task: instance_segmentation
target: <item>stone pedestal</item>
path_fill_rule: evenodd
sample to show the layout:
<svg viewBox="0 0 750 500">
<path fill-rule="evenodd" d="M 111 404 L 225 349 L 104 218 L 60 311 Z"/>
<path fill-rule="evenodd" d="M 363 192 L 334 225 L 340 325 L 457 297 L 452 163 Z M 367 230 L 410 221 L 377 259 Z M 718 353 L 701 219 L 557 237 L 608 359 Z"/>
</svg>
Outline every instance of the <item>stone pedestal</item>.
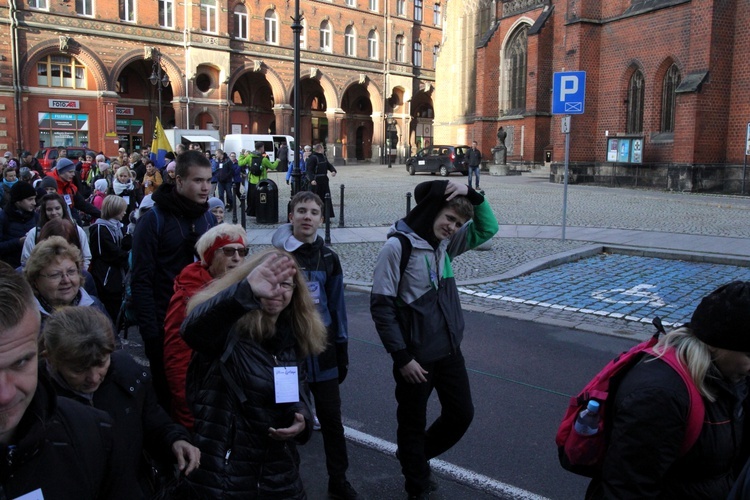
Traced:
<svg viewBox="0 0 750 500">
<path fill-rule="evenodd" d="M 492 150 L 493 157 L 495 165 L 505 165 L 507 161 L 507 150 L 505 147 L 501 147 L 496 146 Z"/>
</svg>

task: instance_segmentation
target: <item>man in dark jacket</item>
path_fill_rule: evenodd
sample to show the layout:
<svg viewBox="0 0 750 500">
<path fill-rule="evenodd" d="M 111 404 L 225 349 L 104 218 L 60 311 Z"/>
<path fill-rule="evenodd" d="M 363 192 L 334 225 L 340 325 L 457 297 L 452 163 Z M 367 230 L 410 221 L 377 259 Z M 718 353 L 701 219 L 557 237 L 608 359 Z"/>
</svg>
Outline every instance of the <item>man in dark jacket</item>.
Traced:
<svg viewBox="0 0 750 500">
<path fill-rule="evenodd" d="M 273 234 L 272 242 L 275 247 L 292 253 L 305 274 L 309 290 L 327 329 L 328 345 L 324 352 L 307 360 L 309 386 L 315 398 L 316 412 L 320 422 L 326 456 L 326 464 L 329 477 L 328 493 L 330 498 L 345 500 L 357 500 L 357 493 L 347 480 L 348 456 L 341 415 L 341 403 L 339 385 L 346 377 L 348 369 L 348 325 L 344 297 L 343 273 L 338 255 L 324 245 L 324 240 L 316 233 L 323 220 L 323 202 L 315 193 L 303 191 L 296 194 L 290 203 L 290 224 L 283 225 Z"/>
<path fill-rule="evenodd" d="M 335 178 L 337 171 L 334 166 L 329 162 L 324 154 L 324 148 L 322 143 L 318 143 L 313 148 L 313 152 L 307 159 L 305 165 L 306 174 L 309 182 L 310 190 L 317 194 L 325 204 L 326 198 L 326 194 L 330 194 L 329 178 L 326 174 L 330 171 Z M 331 200 L 327 215 L 324 211 L 325 217 L 330 218 L 335 217 Z"/>
<path fill-rule="evenodd" d="M 211 164 L 200 151 L 189 151 L 176 157 L 176 184 L 162 184 L 153 195 L 154 207 L 139 220 L 134 233 L 132 283 L 133 308 L 150 364 L 154 386 L 160 403 L 167 410 L 170 398 L 163 366 L 164 321 L 169 302 L 173 293 L 173 281 L 182 269 L 195 260 L 194 247 L 199 237 L 217 222 L 208 209 L 208 199 L 210 188 Z"/>
<path fill-rule="evenodd" d="M 498 231 L 498 223 L 488 203 L 482 195 L 465 185 L 447 181 L 433 181 L 419 184 L 415 189 L 416 207 L 389 230 L 389 238 L 379 254 L 374 271 L 371 299 L 371 313 L 380 337 L 387 351 L 393 358 L 393 372 L 396 383 L 398 455 L 406 481 L 405 486 L 410 498 L 424 500 L 436 487 L 432 482 L 428 461 L 448 450 L 459 441 L 472 421 L 474 411 L 468 377 L 460 346 L 464 327 L 461 305 L 451 262 L 457 256 L 488 241 Z M 442 406 L 440 416 L 425 430 L 427 405 L 432 389 L 437 391 Z M 402 254 L 409 258 L 401 268 Z"/>
<path fill-rule="evenodd" d="M 467 151 L 468 173 L 468 184 L 470 188 L 472 185 L 472 178 L 475 178 L 475 189 L 479 191 L 480 168 L 482 157 L 481 151 L 477 148 L 477 141 L 472 141 L 472 147 Z"/>
<path fill-rule="evenodd" d="M 36 190 L 28 183 L 19 180 L 11 189 L 9 203 L 0 213 L 0 259 L 6 262 L 15 268 L 20 267 L 22 250 L 28 231 L 37 226 L 38 215 L 35 210 L 36 202 Z"/>
<path fill-rule="evenodd" d="M 38 373 L 38 340 L 40 320 L 31 288 L 21 275 L 5 264 L 0 264 L 0 302 L 3 306 L 0 316 L 0 391 L 4 395 L 0 400 L 0 457 L 0 492 L 4 498 L 16 498 L 30 493 L 35 498 L 95 499 L 99 500 L 120 499 L 127 496 L 127 488 L 122 485 L 122 466 L 115 443 L 111 418 L 105 413 L 64 398 L 57 398 L 47 379 Z"/>
<path fill-rule="evenodd" d="M 26 167 L 33 171 L 36 171 L 40 178 L 44 178 L 45 174 L 44 170 L 38 159 L 33 156 L 31 152 L 26 151 L 22 153 L 21 160 L 21 167 Z"/>
</svg>

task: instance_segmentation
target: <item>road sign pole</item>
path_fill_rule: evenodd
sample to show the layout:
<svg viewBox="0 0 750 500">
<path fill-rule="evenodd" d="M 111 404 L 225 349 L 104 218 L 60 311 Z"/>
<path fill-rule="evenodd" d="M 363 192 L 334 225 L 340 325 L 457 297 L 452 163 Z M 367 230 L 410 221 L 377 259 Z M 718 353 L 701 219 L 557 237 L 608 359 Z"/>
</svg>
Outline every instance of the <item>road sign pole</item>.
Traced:
<svg viewBox="0 0 750 500">
<path fill-rule="evenodd" d="M 567 201 L 568 180 L 569 170 L 569 159 L 570 137 L 570 130 L 571 116 L 563 116 L 563 132 L 565 135 L 564 169 L 564 186 L 563 203 L 562 226 L 562 241 L 565 242 L 566 238 L 566 223 Z"/>
</svg>

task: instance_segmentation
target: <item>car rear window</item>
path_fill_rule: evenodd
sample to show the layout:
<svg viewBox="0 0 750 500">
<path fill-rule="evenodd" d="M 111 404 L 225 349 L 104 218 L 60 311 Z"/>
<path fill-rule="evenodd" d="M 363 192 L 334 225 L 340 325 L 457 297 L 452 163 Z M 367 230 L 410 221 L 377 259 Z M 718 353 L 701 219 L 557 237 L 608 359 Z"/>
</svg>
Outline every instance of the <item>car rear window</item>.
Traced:
<svg viewBox="0 0 750 500">
<path fill-rule="evenodd" d="M 456 147 L 455 150 L 456 154 L 460 156 L 465 155 L 466 153 L 466 148 L 462 147 Z"/>
</svg>

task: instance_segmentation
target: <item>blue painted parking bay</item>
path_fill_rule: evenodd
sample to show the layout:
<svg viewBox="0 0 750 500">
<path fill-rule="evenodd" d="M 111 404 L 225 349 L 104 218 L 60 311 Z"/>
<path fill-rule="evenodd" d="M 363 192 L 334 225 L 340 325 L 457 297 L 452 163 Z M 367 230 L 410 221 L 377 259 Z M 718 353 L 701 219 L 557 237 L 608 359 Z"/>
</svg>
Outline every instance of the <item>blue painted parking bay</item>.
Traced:
<svg viewBox="0 0 750 500">
<path fill-rule="evenodd" d="M 722 284 L 735 280 L 750 280 L 750 268 L 736 266 L 605 253 L 505 281 L 460 287 L 460 292 L 492 300 L 505 301 L 640 322 L 650 323 L 654 316 L 661 317 L 666 327 L 687 322 L 701 298 Z"/>
</svg>

